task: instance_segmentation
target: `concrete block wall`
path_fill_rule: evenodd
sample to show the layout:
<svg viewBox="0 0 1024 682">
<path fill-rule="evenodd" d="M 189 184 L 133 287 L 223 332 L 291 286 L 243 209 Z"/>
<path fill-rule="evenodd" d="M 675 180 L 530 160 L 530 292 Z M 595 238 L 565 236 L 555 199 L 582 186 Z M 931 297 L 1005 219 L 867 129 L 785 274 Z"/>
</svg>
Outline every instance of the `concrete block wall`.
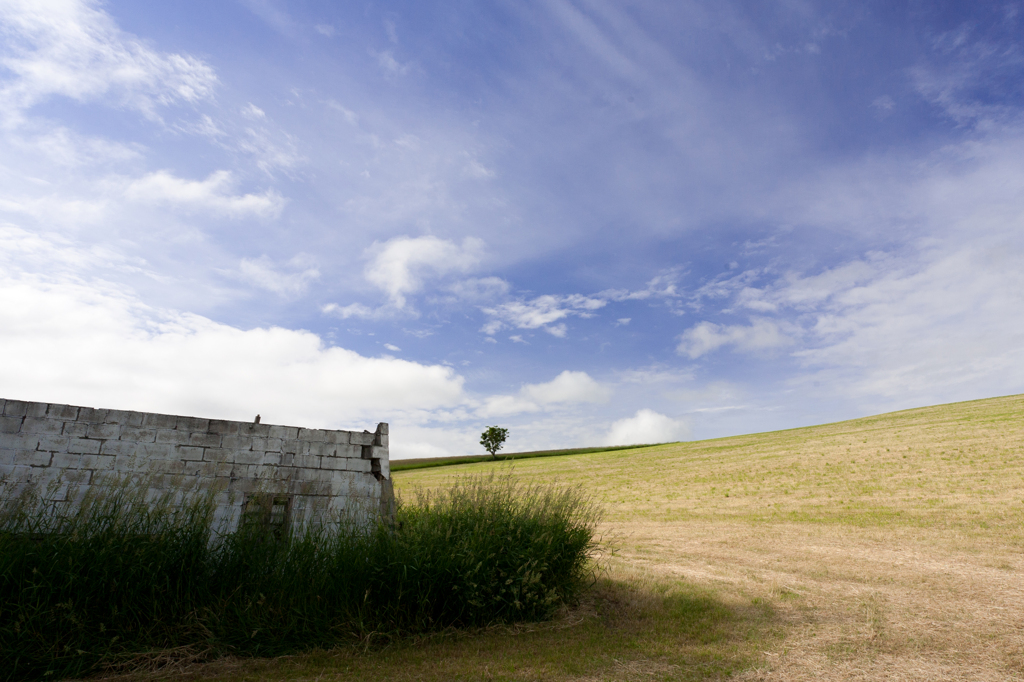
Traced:
<svg viewBox="0 0 1024 682">
<path fill-rule="evenodd" d="M 32 484 L 49 500 L 64 501 L 75 495 L 79 501 L 89 489 L 131 479 L 149 486 L 152 500 L 170 490 L 209 490 L 215 494 L 218 530 L 235 529 L 249 495 L 262 493 L 289 496 L 293 523 L 303 523 L 321 514 L 343 512 L 358 514 L 388 508 L 392 499 L 388 445 L 388 425 L 380 422 L 374 432 L 313 429 L 182 416 L 0 399 L 0 480 L 8 493 L 16 493 Z"/>
</svg>

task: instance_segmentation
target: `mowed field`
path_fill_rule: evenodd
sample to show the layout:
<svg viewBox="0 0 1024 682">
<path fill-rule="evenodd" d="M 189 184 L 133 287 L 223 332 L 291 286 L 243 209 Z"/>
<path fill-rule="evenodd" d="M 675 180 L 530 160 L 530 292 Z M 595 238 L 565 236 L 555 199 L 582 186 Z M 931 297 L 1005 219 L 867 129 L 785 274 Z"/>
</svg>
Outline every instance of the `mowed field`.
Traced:
<svg viewBox="0 0 1024 682">
<path fill-rule="evenodd" d="M 598 581 L 583 602 L 547 623 L 441 635 L 426 639 L 262 661 L 229 660 L 190 669 L 184 677 L 236 679 L 539 680 L 1024 680 L 1024 396 L 1012 396 L 898 412 L 830 425 L 632 450 L 524 460 L 512 465 L 514 475 L 541 485 L 580 484 L 604 506 Z M 479 464 L 395 473 L 396 487 L 407 498 L 420 489 L 446 485 L 452 477 L 508 470 L 509 464 Z"/>
</svg>

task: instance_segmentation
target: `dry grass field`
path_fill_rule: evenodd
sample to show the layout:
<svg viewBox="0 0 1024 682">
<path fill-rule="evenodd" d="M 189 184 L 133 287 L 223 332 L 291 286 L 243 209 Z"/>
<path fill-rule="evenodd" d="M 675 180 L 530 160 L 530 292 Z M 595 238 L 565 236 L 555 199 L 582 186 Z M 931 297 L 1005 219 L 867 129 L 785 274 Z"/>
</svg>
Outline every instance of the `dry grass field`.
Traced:
<svg viewBox="0 0 1024 682">
<path fill-rule="evenodd" d="M 527 460 L 514 464 L 515 475 L 541 483 L 581 484 L 605 506 L 601 577 L 585 601 L 550 623 L 435 636 L 426 640 L 260 661 L 226 660 L 186 670 L 182 678 L 326 680 L 697 680 L 1024 680 L 1024 395 L 904 411 L 830 425 L 633 450 Z M 399 491 L 445 485 L 451 476 L 486 472 L 507 465 L 485 463 L 396 473 Z"/>
</svg>

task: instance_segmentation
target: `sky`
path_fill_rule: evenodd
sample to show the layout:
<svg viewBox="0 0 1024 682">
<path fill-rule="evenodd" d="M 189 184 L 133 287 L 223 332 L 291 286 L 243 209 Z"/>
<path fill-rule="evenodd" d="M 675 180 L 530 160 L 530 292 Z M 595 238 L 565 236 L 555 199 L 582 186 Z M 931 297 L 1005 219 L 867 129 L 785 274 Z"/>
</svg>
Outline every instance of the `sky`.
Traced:
<svg viewBox="0 0 1024 682">
<path fill-rule="evenodd" d="M 480 453 L 479 434 L 489 424 L 509 428 L 508 451 L 700 439 L 823 423 L 919 406 L 1024 392 L 1024 4 L 957 2 L 496 0 L 492 2 L 212 0 L 159 3 L 76 0 L 0 0 L 0 397 L 243 420 L 324 428 L 370 429 L 389 421 L 393 459 Z"/>
</svg>

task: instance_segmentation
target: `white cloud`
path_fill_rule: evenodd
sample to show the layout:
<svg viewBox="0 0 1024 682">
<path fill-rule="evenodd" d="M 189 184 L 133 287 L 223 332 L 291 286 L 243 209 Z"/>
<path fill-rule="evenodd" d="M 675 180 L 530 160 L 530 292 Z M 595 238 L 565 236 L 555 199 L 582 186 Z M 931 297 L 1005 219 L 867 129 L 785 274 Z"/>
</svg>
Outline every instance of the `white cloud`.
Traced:
<svg viewBox="0 0 1024 682">
<path fill-rule="evenodd" d="M 354 318 L 365 319 L 381 319 L 391 315 L 391 311 L 383 309 L 376 309 L 357 303 L 350 304 L 346 306 L 342 306 L 333 303 L 322 306 L 321 311 L 325 314 L 334 316 L 344 319 Z"/>
<path fill-rule="evenodd" d="M 623 419 L 613 422 L 604 441 L 606 445 L 624 445 L 674 442 L 688 437 L 690 432 L 685 422 L 671 418 L 649 409 L 641 409 L 632 417 Z"/>
<path fill-rule="evenodd" d="M 333 100 L 329 100 L 325 103 L 331 108 L 340 112 L 345 119 L 347 123 L 354 126 L 358 124 L 359 119 L 356 113 L 350 110 L 341 104 Z"/>
<path fill-rule="evenodd" d="M 250 102 L 241 110 L 241 114 L 248 119 L 255 120 L 265 119 L 266 115 L 264 111 Z"/>
<path fill-rule="evenodd" d="M 529 412 L 537 412 L 544 408 L 560 405 L 607 402 L 612 394 L 612 390 L 594 380 L 585 372 L 565 370 L 549 382 L 523 385 L 517 395 L 497 395 L 488 397 L 476 413 L 481 417 L 504 416 Z"/>
<path fill-rule="evenodd" d="M 508 416 L 516 414 L 537 412 L 541 409 L 539 405 L 520 396 L 510 395 L 497 395 L 486 398 L 483 405 L 477 411 L 477 416 L 485 418 L 503 416 Z"/>
<path fill-rule="evenodd" d="M 465 301 L 476 302 L 494 299 L 507 295 L 510 288 L 509 282 L 494 276 L 482 278 L 470 278 L 456 282 L 447 289 L 458 298 Z"/>
<path fill-rule="evenodd" d="M 198 181 L 179 178 L 166 171 L 158 171 L 129 182 L 123 193 L 128 199 L 142 203 L 167 204 L 187 209 L 203 209 L 235 217 L 251 215 L 267 218 L 279 216 L 287 201 L 273 189 L 259 194 L 238 195 L 229 193 L 235 183 L 231 171 L 216 171 L 204 180 Z"/>
<path fill-rule="evenodd" d="M 403 76 L 407 74 L 411 67 L 410 63 L 403 64 L 397 61 L 390 50 L 377 53 L 371 50 L 370 54 L 378 59 L 378 64 L 386 71 L 391 74 Z"/>
<path fill-rule="evenodd" d="M 398 309 L 406 308 L 407 296 L 421 290 L 426 279 L 431 276 L 440 276 L 455 272 L 466 272 L 478 266 L 484 242 L 471 236 L 464 239 L 461 246 L 447 240 L 432 236 L 415 237 L 397 237 L 381 244 L 376 244 L 368 250 L 373 255 L 365 271 L 366 280 L 388 294 L 391 305 Z"/>
<path fill-rule="evenodd" d="M 0 63 L 15 76 L 0 86 L 0 101 L 9 123 L 18 121 L 21 112 L 53 96 L 62 96 L 81 101 L 107 99 L 113 104 L 133 108 L 152 118 L 158 118 L 157 108 L 178 102 L 193 102 L 210 97 L 217 82 L 214 71 L 202 61 L 186 55 L 160 53 L 152 50 L 135 37 L 120 30 L 111 18 L 94 3 L 86 0 L 8 0 L 0 5 L 0 28 L 2 32 Z"/>
<path fill-rule="evenodd" d="M 384 346 L 387 350 L 389 350 L 393 352 L 400 352 L 401 348 L 392 344 L 388 343 L 385 343 Z"/>
<path fill-rule="evenodd" d="M 720 325 L 705 321 L 698 324 L 683 333 L 677 349 L 678 353 L 688 355 L 692 360 L 727 345 L 732 346 L 737 350 L 745 352 L 760 351 L 778 348 L 791 344 L 792 340 L 780 327 L 779 323 L 763 318 L 752 318 L 750 326 L 736 325 Z"/>
<path fill-rule="evenodd" d="M 585 372 L 565 370 L 552 381 L 540 384 L 529 384 L 524 386 L 521 391 L 523 395 L 542 405 L 546 405 L 554 403 L 600 403 L 605 402 L 611 397 L 611 390 L 603 386 L 593 379 Z"/>
<path fill-rule="evenodd" d="M 506 327 L 525 329 L 543 328 L 556 337 L 564 338 L 568 331 L 564 324 L 552 324 L 571 315 L 586 317 L 590 316 L 592 311 L 603 307 L 608 303 L 604 299 L 576 294 L 562 296 L 552 295 L 543 295 L 531 300 L 517 300 L 481 309 L 487 314 L 493 317 L 481 330 L 488 334 L 493 334 Z"/>
<path fill-rule="evenodd" d="M 293 296 L 305 293 L 310 283 L 321 277 L 319 271 L 308 256 L 301 254 L 288 261 L 287 267 L 290 272 L 284 271 L 265 255 L 255 259 L 242 259 L 236 277 L 256 287 L 284 296 Z"/>
<path fill-rule="evenodd" d="M 328 24 L 321 23 L 314 25 L 314 29 L 319 33 L 327 37 L 333 37 L 336 31 L 334 26 Z"/>
<path fill-rule="evenodd" d="M 390 358 L 367 358 L 344 348 L 327 347 L 316 334 L 276 327 L 241 330 L 198 315 L 148 307 L 130 292 L 112 285 L 92 284 L 71 278 L 47 279 L 36 275 L 0 276 L 0 354 L 19 360 L 0 364 L 0 381 L 6 397 L 247 420 L 259 412 L 266 422 L 321 427 L 339 427 L 455 406 L 463 401 L 462 379 L 451 368 Z"/>
</svg>

